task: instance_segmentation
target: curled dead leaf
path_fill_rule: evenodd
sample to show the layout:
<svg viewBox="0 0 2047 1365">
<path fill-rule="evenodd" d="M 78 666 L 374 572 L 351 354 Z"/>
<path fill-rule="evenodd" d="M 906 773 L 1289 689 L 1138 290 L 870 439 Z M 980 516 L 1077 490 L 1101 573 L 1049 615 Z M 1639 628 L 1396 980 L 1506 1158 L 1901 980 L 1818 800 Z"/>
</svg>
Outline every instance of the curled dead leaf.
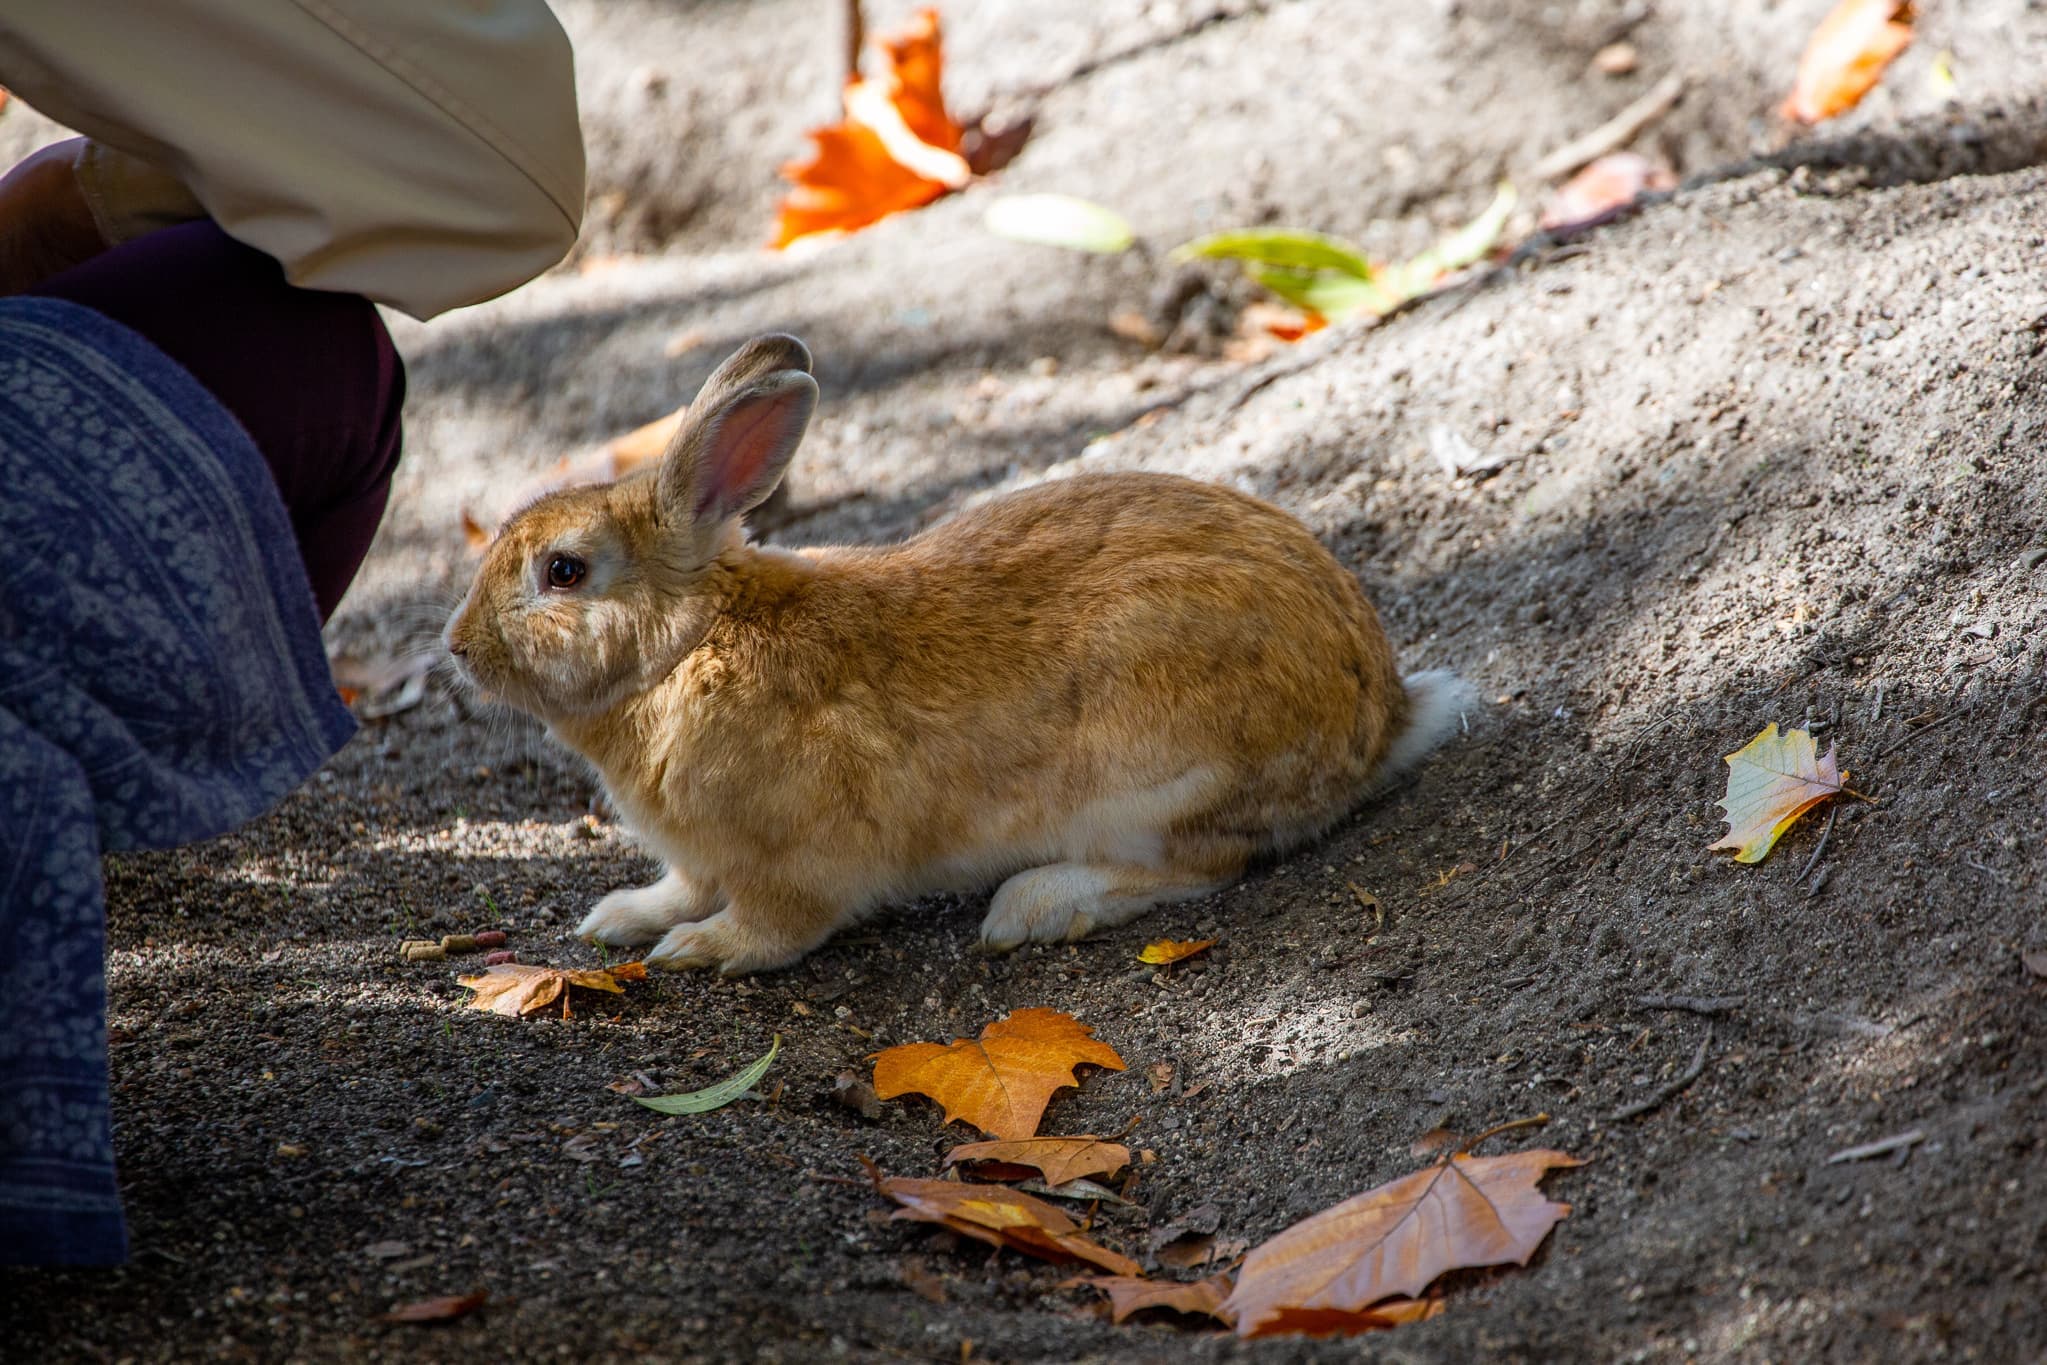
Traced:
<svg viewBox="0 0 2047 1365">
<path fill-rule="evenodd" d="M 1033 1197 L 997 1186 L 963 1184 L 953 1181 L 883 1177 L 876 1183 L 882 1194 L 900 1205 L 892 1218 L 936 1223 L 968 1237 L 1051 1261 L 1081 1261 L 1118 1275 L 1136 1276 L 1142 1273 L 1137 1263 L 1087 1238 L 1078 1225 L 1055 1207 Z"/>
<path fill-rule="evenodd" d="M 458 978 L 460 983 L 476 992 L 467 1006 L 512 1017 L 534 1013 L 560 1000 L 564 1019 L 572 1017 L 568 992 L 571 986 L 623 994 L 622 980 L 644 979 L 644 963 L 629 963 L 610 969 L 567 970 L 527 964 L 509 963 L 490 967 L 481 975 Z"/>
</svg>

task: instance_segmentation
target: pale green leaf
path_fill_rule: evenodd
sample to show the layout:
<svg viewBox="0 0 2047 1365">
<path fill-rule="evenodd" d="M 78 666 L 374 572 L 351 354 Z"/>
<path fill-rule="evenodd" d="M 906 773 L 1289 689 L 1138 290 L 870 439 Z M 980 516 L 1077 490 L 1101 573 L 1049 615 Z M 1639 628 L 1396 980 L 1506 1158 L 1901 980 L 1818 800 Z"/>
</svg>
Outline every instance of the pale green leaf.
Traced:
<svg viewBox="0 0 2047 1365">
<path fill-rule="evenodd" d="M 1331 320 L 1340 320 L 1359 312 L 1384 312 L 1393 305 L 1377 283 L 1334 271 L 1307 271 L 1247 263 L 1245 269 L 1258 284 L 1298 308 L 1309 310 Z"/>
<path fill-rule="evenodd" d="M 1275 228 L 1224 232 L 1199 238 L 1176 248 L 1171 257 L 1176 263 L 1198 257 L 1232 259 L 1304 272 L 1333 271 L 1361 280 L 1372 280 L 1374 272 L 1370 262 L 1355 249 L 1338 239 L 1307 231 Z"/>
<path fill-rule="evenodd" d="M 1481 215 L 1425 251 L 1386 271 L 1386 290 L 1398 303 L 1427 292 L 1442 276 L 1463 269 L 1484 258 L 1497 243 L 1517 203 L 1517 195 L 1511 184 L 1501 183 L 1491 204 Z"/>
<path fill-rule="evenodd" d="M 1100 254 L 1119 254 L 1131 245 L 1135 237 L 1127 222 L 1114 211 L 1092 202 L 1061 194 L 1041 193 L 1004 196 L 993 201 L 985 213 L 984 224 L 990 232 L 1014 240 Z"/>
<path fill-rule="evenodd" d="M 648 1098 L 633 1097 L 641 1105 L 665 1114 L 686 1114 L 707 1112 L 721 1108 L 744 1096 L 765 1074 L 778 1054 L 781 1044 L 780 1034 L 776 1034 L 767 1053 L 736 1074 L 711 1086 L 692 1092 Z"/>
</svg>

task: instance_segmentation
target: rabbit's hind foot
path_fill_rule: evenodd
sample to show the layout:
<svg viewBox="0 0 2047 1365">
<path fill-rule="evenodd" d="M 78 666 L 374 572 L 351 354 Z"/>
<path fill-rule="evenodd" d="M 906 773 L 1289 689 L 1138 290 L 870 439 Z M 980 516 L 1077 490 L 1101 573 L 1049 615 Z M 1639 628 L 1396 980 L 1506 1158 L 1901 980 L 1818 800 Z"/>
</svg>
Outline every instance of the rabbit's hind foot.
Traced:
<svg viewBox="0 0 2047 1365">
<path fill-rule="evenodd" d="M 1169 867 L 1162 869 L 1131 865 L 1062 862 L 1028 869 L 1009 878 L 996 891 L 981 930 L 982 945 L 1001 952 L 1027 942 L 1075 941 L 1092 932 L 1121 925 L 1155 905 L 1197 897 L 1225 886 L 1237 873 Z"/>
<path fill-rule="evenodd" d="M 721 909 L 724 900 L 715 889 L 671 869 L 659 880 L 647 886 L 614 891 L 601 898 L 575 931 L 578 938 L 615 946 L 635 946 L 658 941 L 674 927 L 711 917 Z"/>
</svg>

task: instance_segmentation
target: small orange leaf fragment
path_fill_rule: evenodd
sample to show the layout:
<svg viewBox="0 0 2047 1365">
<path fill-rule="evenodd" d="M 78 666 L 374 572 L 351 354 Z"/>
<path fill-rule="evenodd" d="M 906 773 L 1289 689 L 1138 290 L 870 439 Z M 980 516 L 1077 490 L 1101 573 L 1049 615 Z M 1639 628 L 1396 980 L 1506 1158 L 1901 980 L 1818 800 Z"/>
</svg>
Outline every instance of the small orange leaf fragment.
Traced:
<svg viewBox="0 0 2047 1365">
<path fill-rule="evenodd" d="M 1110 1175 L 1130 1164 L 1129 1148 L 1091 1136 L 1041 1137 L 965 1144 L 951 1149 L 944 1158 L 946 1166 L 990 1162 L 1036 1169 L 1049 1185 L 1062 1185 L 1073 1179 L 1097 1175 Z"/>
<path fill-rule="evenodd" d="M 1118 1275 L 1136 1276 L 1142 1273 L 1139 1264 L 1085 1237 L 1079 1226 L 1056 1207 L 1019 1192 L 996 1186 L 964 1184 L 956 1181 L 885 1177 L 877 1182 L 882 1193 L 900 1205 L 893 1218 L 935 1223 L 994 1246 L 1006 1247 L 1054 1262 L 1079 1260 Z"/>
<path fill-rule="evenodd" d="M 1238 1335 L 1248 1337 L 1280 1331 L 1318 1333 L 1375 1328 L 1387 1298 L 1411 1299 L 1448 1270 L 1512 1263 L 1525 1265 L 1570 1206 L 1545 1199 L 1536 1186 L 1547 1170 L 1583 1163 L 1555 1149 L 1533 1149 L 1496 1157 L 1458 1155 L 1349 1199 L 1294 1225 L 1248 1253 L 1225 1307 L 1236 1314 Z"/>
<path fill-rule="evenodd" d="M 1119 1324 L 1133 1314 L 1150 1309 L 1165 1309 L 1180 1313 L 1206 1315 L 1233 1324 L 1234 1319 L 1221 1307 L 1229 1289 L 1227 1278 L 1220 1275 L 1194 1282 L 1185 1282 L 1124 1276 L 1077 1276 L 1064 1284 L 1089 1286 L 1102 1290 L 1110 1297 L 1112 1322 Z"/>
<path fill-rule="evenodd" d="M 1852 109 L 1878 83 L 1886 67 L 1912 42 L 1914 11 L 1904 0 L 1841 0 L 1814 31 L 1801 58 L 1794 87 L 1781 111 L 1786 117 L 1809 125 Z"/>
<path fill-rule="evenodd" d="M 419 1301 L 396 1307 L 382 1317 L 388 1322 L 428 1322 L 447 1321 L 466 1316 L 484 1306 L 489 1296 L 480 1292 L 458 1296 L 450 1296 Z"/>
<path fill-rule="evenodd" d="M 1445 1310 L 1444 1300 L 1390 1299 L 1363 1310 L 1307 1309 L 1282 1309 L 1243 1335 L 1253 1338 L 1293 1335 L 1316 1337 L 1359 1334 L 1367 1331 L 1383 1330 L 1432 1318 Z"/>
<path fill-rule="evenodd" d="M 1119 1071 L 1126 1065 L 1114 1049 L 1092 1037 L 1092 1029 L 1060 1011 L 1028 1007 L 989 1025 L 978 1040 L 955 1039 L 952 1044 L 916 1043 L 889 1048 L 875 1058 L 874 1089 L 883 1100 L 920 1092 L 944 1106 L 947 1122 L 960 1118 L 996 1138 L 1017 1139 L 1032 1137 L 1054 1090 L 1078 1084 L 1073 1069 L 1084 1062 Z"/>
<path fill-rule="evenodd" d="M 1774 721 L 1741 749 L 1724 757 L 1729 767 L 1727 794 L 1719 801 L 1729 825 L 1728 834 L 1708 850 L 1733 850 L 1737 862 L 1754 863 L 1762 861 L 1779 837 L 1809 808 L 1843 791 L 1849 774 L 1839 770 L 1835 745 L 1821 758 L 1809 732 L 1795 729 L 1780 735 Z"/>
<path fill-rule="evenodd" d="M 1138 960 L 1150 964 L 1169 964 L 1189 958 L 1205 951 L 1216 943 L 1215 938 L 1184 941 L 1160 940 L 1147 945 L 1138 955 Z"/>
<path fill-rule="evenodd" d="M 961 154 L 963 130 L 945 109 L 941 92 L 942 54 L 937 11 L 925 8 L 900 32 L 877 40 L 884 57 L 884 72 L 878 78 L 848 81 L 843 98 L 847 118 L 841 123 L 809 133 L 815 148 L 809 161 L 792 161 L 780 169 L 794 187 L 781 204 L 772 246 L 783 249 L 800 240 L 856 230 L 897 212 L 919 207 L 967 183 L 972 174 Z"/>
</svg>

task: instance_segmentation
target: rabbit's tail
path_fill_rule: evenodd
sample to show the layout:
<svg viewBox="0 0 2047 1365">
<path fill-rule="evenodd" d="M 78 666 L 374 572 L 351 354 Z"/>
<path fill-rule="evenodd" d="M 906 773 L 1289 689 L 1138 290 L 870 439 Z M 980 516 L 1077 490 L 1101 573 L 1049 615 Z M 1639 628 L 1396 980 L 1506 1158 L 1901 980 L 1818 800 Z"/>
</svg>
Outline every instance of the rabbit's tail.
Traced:
<svg viewBox="0 0 2047 1365">
<path fill-rule="evenodd" d="M 1409 702 L 1407 726 L 1394 738 L 1373 778 L 1373 788 L 1381 791 L 1416 766 L 1453 734 L 1467 726 L 1466 714 L 1476 706 L 1476 693 L 1472 685 L 1449 670 L 1425 670 L 1406 675 L 1403 679 Z"/>
</svg>

